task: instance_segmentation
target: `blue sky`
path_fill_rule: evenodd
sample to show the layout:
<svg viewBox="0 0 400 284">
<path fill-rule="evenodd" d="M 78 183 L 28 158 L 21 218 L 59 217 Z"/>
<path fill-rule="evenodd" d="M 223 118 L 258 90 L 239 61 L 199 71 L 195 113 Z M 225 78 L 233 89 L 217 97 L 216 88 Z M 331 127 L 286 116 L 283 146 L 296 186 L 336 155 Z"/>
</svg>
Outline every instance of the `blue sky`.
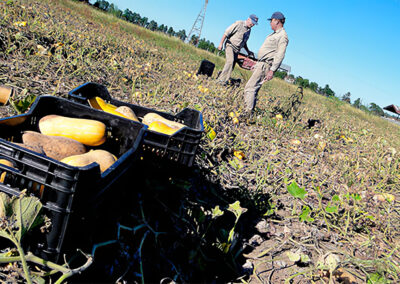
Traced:
<svg viewBox="0 0 400 284">
<path fill-rule="evenodd" d="M 305 0 L 301 1 L 295 0 L 274 1 L 260 0 L 209 0 L 201 37 L 211 41 L 217 46 L 226 28 L 236 20 L 245 20 L 252 12 L 259 17 L 259 25 L 253 27 L 248 44 L 249 48 L 256 53 L 271 29 L 267 20 L 275 11 L 281 11 L 286 17 L 285 28 L 289 37 L 289 44 L 283 64 L 291 65 L 292 74 L 314 81 L 323 87 L 327 84 L 340 97 L 347 92 L 351 92 L 351 101 L 361 98 L 363 104 L 375 103 L 382 107 L 392 104 L 400 105 L 400 91 L 398 86 L 400 79 L 400 0 Z M 187 35 L 204 4 L 204 0 L 106 0 L 110 3 L 114 3 L 121 10 L 129 9 L 158 23 L 173 27 L 176 32 L 184 28 Z"/>
</svg>

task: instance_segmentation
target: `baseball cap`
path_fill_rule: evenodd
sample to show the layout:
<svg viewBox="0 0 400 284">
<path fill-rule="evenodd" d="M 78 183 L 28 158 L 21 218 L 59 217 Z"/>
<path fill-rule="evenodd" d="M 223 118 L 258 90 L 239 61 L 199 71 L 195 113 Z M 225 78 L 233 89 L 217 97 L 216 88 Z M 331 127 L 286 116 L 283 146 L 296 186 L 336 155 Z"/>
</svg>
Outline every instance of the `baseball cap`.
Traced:
<svg viewBox="0 0 400 284">
<path fill-rule="evenodd" d="M 255 14 L 251 14 L 249 17 L 254 25 L 257 25 L 258 23 L 258 18 Z"/>
<path fill-rule="evenodd" d="M 281 20 L 285 19 L 284 15 L 280 12 L 274 12 L 271 17 L 272 18 L 267 19 L 269 20 L 274 19 Z"/>
</svg>

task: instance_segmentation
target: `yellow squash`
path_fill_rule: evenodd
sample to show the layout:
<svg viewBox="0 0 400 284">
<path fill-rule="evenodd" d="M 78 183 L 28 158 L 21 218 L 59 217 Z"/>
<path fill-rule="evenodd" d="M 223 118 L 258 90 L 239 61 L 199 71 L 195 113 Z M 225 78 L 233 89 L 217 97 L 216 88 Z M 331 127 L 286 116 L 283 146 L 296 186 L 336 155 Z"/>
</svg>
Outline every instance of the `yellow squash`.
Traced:
<svg viewBox="0 0 400 284">
<path fill-rule="evenodd" d="M 126 117 L 135 121 L 139 121 L 135 114 L 133 110 L 127 106 L 121 106 L 115 109 L 115 111 L 119 113 L 120 113 Z"/>
<path fill-rule="evenodd" d="M 83 167 L 95 162 L 100 165 L 100 170 L 102 173 L 110 167 L 117 159 L 114 155 L 107 151 L 98 149 L 99 150 L 92 150 L 84 154 L 79 155 L 75 155 L 62 159 L 61 162 L 65 163 L 72 166 L 79 167 Z"/>
<path fill-rule="evenodd" d="M 8 160 L 4 159 L 0 159 L 0 164 L 2 164 L 12 168 L 14 168 L 14 166 L 12 162 Z M 3 183 L 5 179 L 6 173 L 7 172 L 3 172 L 0 176 L 0 183 Z"/>
<path fill-rule="evenodd" d="M 180 129 L 170 127 L 170 126 L 160 121 L 155 121 L 151 122 L 148 128 L 148 130 L 150 130 L 165 134 L 170 135 L 174 134 L 175 132 L 179 130 Z"/>
<path fill-rule="evenodd" d="M 39 124 L 39 128 L 41 133 L 46 135 L 55 136 L 60 136 L 64 137 L 71 138 L 85 145 L 92 146 L 97 146 L 103 144 L 106 140 L 106 125 L 100 121 L 88 119 L 74 118 L 67 117 L 58 115 L 48 115 L 40 119 Z"/>
<path fill-rule="evenodd" d="M 118 107 L 109 103 L 105 102 L 102 98 L 98 97 L 93 97 L 88 100 L 90 106 L 93 108 L 104 111 L 108 113 L 123 117 L 129 119 L 136 121 L 139 121 L 136 116 L 134 112 L 128 107 Z"/>
<path fill-rule="evenodd" d="M 181 129 L 182 128 L 186 126 L 184 124 L 169 120 L 155 113 L 148 113 L 143 117 L 142 122 L 142 123 L 150 126 L 151 123 L 155 121 L 159 121 L 167 125 L 171 128 Z"/>
</svg>

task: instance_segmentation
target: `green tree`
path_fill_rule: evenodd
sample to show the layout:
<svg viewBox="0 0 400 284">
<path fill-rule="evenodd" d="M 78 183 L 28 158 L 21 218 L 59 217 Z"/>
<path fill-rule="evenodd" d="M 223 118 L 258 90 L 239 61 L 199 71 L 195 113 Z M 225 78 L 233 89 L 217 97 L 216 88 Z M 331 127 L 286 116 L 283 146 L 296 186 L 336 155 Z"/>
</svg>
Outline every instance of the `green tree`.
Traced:
<svg viewBox="0 0 400 284">
<path fill-rule="evenodd" d="M 301 86 L 304 88 L 309 88 L 310 86 L 309 80 L 307 79 L 303 79 Z"/>
<path fill-rule="evenodd" d="M 154 31 L 156 30 L 158 25 L 157 24 L 153 19 L 152 22 L 151 20 L 147 28 L 153 31 Z"/>
<path fill-rule="evenodd" d="M 121 18 L 122 16 L 122 12 L 117 6 L 112 3 L 108 8 L 107 11 L 117 17 Z"/>
<path fill-rule="evenodd" d="M 140 24 L 142 18 L 141 18 L 140 14 L 139 14 L 135 12 L 133 12 L 132 19 L 132 23 L 139 24 Z"/>
<path fill-rule="evenodd" d="M 309 84 L 309 88 L 315 92 L 317 92 L 318 88 L 318 84 L 316 82 L 312 82 Z"/>
<path fill-rule="evenodd" d="M 198 44 L 199 40 L 199 39 L 196 35 L 192 35 L 192 36 L 189 42 L 194 45 L 196 46 Z"/>
<path fill-rule="evenodd" d="M 176 36 L 183 41 L 186 39 L 187 35 L 186 36 L 186 31 L 183 29 L 176 33 Z"/>
<path fill-rule="evenodd" d="M 356 108 L 360 109 L 362 105 L 361 100 L 362 99 L 358 98 L 353 102 L 353 106 Z"/>
<path fill-rule="evenodd" d="M 327 83 L 323 89 L 323 94 L 328 97 L 335 96 L 335 92 L 330 88 L 328 84 Z"/>
<path fill-rule="evenodd" d="M 301 86 L 303 82 L 303 78 L 301 76 L 297 76 L 299 77 L 296 77 L 295 82 L 296 85 L 300 85 Z"/>
<path fill-rule="evenodd" d="M 94 4 L 94 6 L 102 10 L 107 11 L 110 5 L 107 1 L 103 0 L 97 0 Z"/>
<path fill-rule="evenodd" d="M 348 92 L 342 96 L 341 99 L 341 100 L 346 102 L 350 104 L 351 102 L 351 98 L 350 100 L 351 94 L 352 93 Z"/>
<path fill-rule="evenodd" d="M 175 35 L 175 32 L 173 28 L 171 27 L 170 26 L 167 32 L 168 35 L 173 36 Z"/>
<path fill-rule="evenodd" d="M 278 70 L 274 73 L 274 77 L 280 78 L 281 79 L 285 79 L 285 78 L 287 75 L 287 73 L 283 71 L 278 71 Z"/>
<path fill-rule="evenodd" d="M 211 52 L 215 52 L 216 48 L 213 43 L 208 40 L 207 41 L 204 37 L 203 39 L 201 39 L 198 43 L 197 47 L 201 49 L 203 49 Z"/>
<path fill-rule="evenodd" d="M 146 17 L 144 17 L 140 19 L 139 24 L 139 25 L 143 27 L 147 27 L 149 23 L 148 22 L 148 18 Z"/>
<path fill-rule="evenodd" d="M 127 9 L 125 9 L 122 15 L 122 17 L 126 20 L 130 22 L 133 22 L 133 12 L 131 10 Z"/>
<path fill-rule="evenodd" d="M 369 107 L 369 111 L 370 111 L 375 114 L 379 116 L 384 116 L 384 112 L 382 108 L 380 107 L 375 103 L 370 103 Z"/>
<path fill-rule="evenodd" d="M 163 25 L 165 24 L 162 24 L 158 26 L 158 31 L 163 32 L 165 26 Z"/>
</svg>

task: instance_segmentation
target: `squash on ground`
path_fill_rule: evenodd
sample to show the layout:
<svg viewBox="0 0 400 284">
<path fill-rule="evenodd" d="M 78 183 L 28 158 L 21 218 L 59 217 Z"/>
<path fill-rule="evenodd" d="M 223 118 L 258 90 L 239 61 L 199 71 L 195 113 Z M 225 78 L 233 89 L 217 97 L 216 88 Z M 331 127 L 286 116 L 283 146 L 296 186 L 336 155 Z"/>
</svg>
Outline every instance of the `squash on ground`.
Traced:
<svg viewBox="0 0 400 284">
<path fill-rule="evenodd" d="M 186 126 L 184 124 L 169 120 L 155 113 L 148 113 L 143 117 L 142 122 L 144 124 L 149 125 L 153 122 L 156 121 L 160 121 L 165 124 L 172 128 L 174 128 L 178 130 Z"/>
<path fill-rule="evenodd" d="M 101 173 L 102 173 L 110 167 L 117 159 L 114 155 L 109 152 L 105 150 L 97 149 L 99 150 L 92 150 L 84 154 L 79 155 L 75 155 L 62 159 L 61 162 L 65 163 L 72 166 L 79 167 L 83 167 L 95 162 L 99 164 Z"/>
<path fill-rule="evenodd" d="M 32 147 L 37 147 L 43 150 L 44 154 L 47 156 L 57 160 L 62 160 L 62 159 L 70 156 L 75 155 L 83 154 L 87 152 L 86 147 L 81 143 L 73 139 L 65 137 L 59 136 L 51 136 L 42 134 L 38 132 L 30 131 L 26 131 L 22 136 L 23 144 Z"/>
<path fill-rule="evenodd" d="M 93 108 L 100 110 L 119 116 L 136 121 L 139 121 L 133 111 L 128 107 L 126 107 L 122 108 L 122 111 L 117 106 L 111 104 L 106 102 L 101 98 L 96 96 L 89 99 L 88 100 L 89 105 Z M 129 110 L 128 111 L 124 108 L 128 108 Z"/>
<path fill-rule="evenodd" d="M 48 115 L 40 119 L 39 124 L 39 128 L 41 133 L 46 135 L 55 136 L 60 136 L 70 138 L 75 140 L 85 145 L 92 146 L 97 146 L 103 144 L 106 140 L 106 125 L 99 121 L 90 119 L 74 118 L 57 115 Z"/>
</svg>

